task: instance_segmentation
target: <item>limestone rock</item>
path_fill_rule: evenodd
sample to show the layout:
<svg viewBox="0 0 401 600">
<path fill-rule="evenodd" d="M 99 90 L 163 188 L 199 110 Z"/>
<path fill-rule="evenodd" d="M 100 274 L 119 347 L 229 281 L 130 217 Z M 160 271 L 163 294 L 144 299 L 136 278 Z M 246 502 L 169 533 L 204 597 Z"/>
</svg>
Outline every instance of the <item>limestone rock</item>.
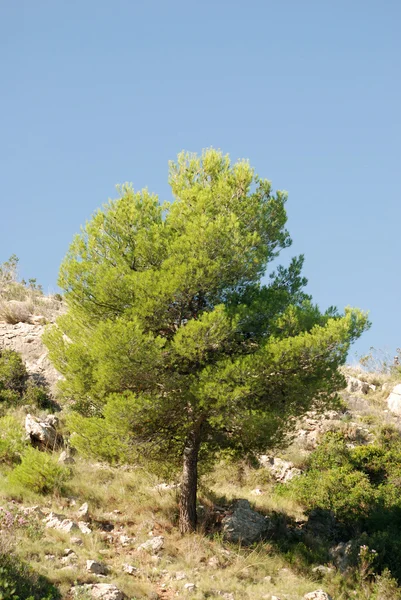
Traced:
<svg viewBox="0 0 401 600">
<path fill-rule="evenodd" d="M 86 593 L 92 600 L 125 600 L 126 596 L 113 584 L 101 583 L 94 584 L 87 584 L 76 586 L 72 588 L 72 595 L 78 597 L 82 597 L 82 593 Z"/>
<path fill-rule="evenodd" d="M 85 502 L 78 510 L 78 515 L 81 517 L 87 517 L 89 513 L 89 507 L 87 502 Z"/>
<path fill-rule="evenodd" d="M 63 451 L 62 451 L 59 457 L 58 462 L 61 464 L 74 464 L 75 462 L 74 458 L 65 450 Z"/>
<path fill-rule="evenodd" d="M 151 553 L 155 553 L 159 551 L 163 548 L 164 544 L 164 537 L 162 536 L 156 536 L 151 539 L 143 543 L 138 546 L 138 550 L 142 551 L 146 551 Z"/>
<path fill-rule="evenodd" d="M 48 385 L 53 395 L 55 392 L 57 383 L 62 377 L 56 370 L 50 362 L 48 358 L 48 352 L 41 340 L 45 327 L 42 325 L 37 325 L 26 323 L 19 323 L 14 325 L 5 323 L 0 323 L 0 347 L 7 348 L 14 350 L 20 353 L 26 365 L 27 371 L 34 379 L 40 383 Z"/>
<path fill-rule="evenodd" d="M 54 415 L 49 415 L 44 419 L 40 419 L 30 414 L 27 414 L 25 422 L 25 429 L 27 437 L 33 446 L 43 449 L 53 450 L 63 445 L 63 438 L 58 432 L 57 428 L 58 424 L 58 418 Z"/>
<path fill-rule="evenodd" d="M 370 387 L 368 383 L 363 381 L 353 376 L 345 374 L 345 378 L 347 383 L 347 391 L 353 393 L 360 393 L 367 394 L 369 391 Z"/>
<path fill-rule="evenodd" d="M 318 565 L 312 569 L 312 572 L 323 576 L 324 575 L 328 574 L 333 572 L 333 569 L 324 565 Z"/>
<path fill-rule="evenodd" d="M 196 590 L 196 586 L 195 583 L 186 583 L 184 586 L 184 590 L 186 590 L 188 592 L 192 592 Z"/>
<path fill-rule="evenodd" d="M 130 564 L 124 563 L 122 566 L 122 568 L 123 572 L 124 572 L 131 575 L 137 575 L 139 571 L 138 568 Z"/>
<path fill-rule="evenodd" d="M 88 525 L 90 525 L 86 522 L 80 521 L 78 523 L 78 527 L 82 534 L 90 534 L 92 531 Z"/>
<path fill-rule="evenodd" d="M 304 595 L 304 600 L 332 600 L 331 596 L 330 596 L 325 592 L 323 590 L 319 589 Z"/>
<path fill-rule="evenodd" d="M 68 533 L 75 530 L 78 530 L 78 525 L 71 520 L 66 518 L 62 515 L 51 512 L 44 520 L 47 528 L 51 528 L 66 532 Z"/>
<path fill-rule="evenodd" d="M 387 401 L 388 409 L 393 413 L 399 415 L 401 415 L 401 384 L 397 384 L 393 389 L 389 396 L 388 397 Z"/>
<path fill-rule="evenodd" d="M 248 500 L 240 499 L 234 503 L 231 513 L 225 516 L 222 521 L 222 529 L 224 537 L 229 541 L 235 543 L 239 542 L 245 545 L 249 545 L 261 539 L 267 534 L 269 527 L 267 519 L 257 512 L 252 510 Z"/>
<path fill-rule="evenodd" d="M 106 575 L 107 571 L 107 569 L 105 565 L 104 564 L 94 560 L 87 560 L 86 563 L 86 567 L 89 572 L 100 575 Z"/>
<path fill-rule="evenodd" d="M 346 571 L 350 564 L 352 548 L 352 540 L 347 542 L 341 542 L 334 547 L 330 549 L 330 556 L 333 562 L 338 569 L 342 572 Z"/>
<path fill-rule="evenodd" d="M 274 478 L 279 482 L 286 483 L 290 481 L 295 477 L 301 474 L 301 470 L 294 467 L 293 463 L 272 456 L 264 455 L 260 455 L 259 460 L 260 464 L 269 470 Z"/>
</svg>

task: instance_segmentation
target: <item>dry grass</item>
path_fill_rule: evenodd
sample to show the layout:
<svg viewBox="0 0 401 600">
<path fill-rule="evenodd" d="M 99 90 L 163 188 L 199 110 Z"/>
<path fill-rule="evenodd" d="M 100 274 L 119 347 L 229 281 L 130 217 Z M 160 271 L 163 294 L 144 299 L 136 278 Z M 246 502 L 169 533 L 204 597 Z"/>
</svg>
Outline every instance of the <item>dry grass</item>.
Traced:
<svg viewBox="0 0 401 600">
<path fill-rule="evenodd" d="M 10 324 L 24 323 L 45 324 L 50 322 L 54 322 L 57 317 L 65 311 L 65 306 L 56 296 L 44 296 L 40 294 L 28 291 L 26 295 L 23 299 L 0 299 L 0 320 Z"/>
</svg>

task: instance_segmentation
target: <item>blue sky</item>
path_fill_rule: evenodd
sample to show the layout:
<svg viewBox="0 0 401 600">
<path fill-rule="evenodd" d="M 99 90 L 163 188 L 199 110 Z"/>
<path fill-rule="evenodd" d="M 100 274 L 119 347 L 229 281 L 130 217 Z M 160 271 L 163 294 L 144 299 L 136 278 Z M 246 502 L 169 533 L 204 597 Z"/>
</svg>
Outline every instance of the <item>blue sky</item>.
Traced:
<svg viewBox="0 0 401 600">
<path fill-rule="evenodd" d="M 234 159 L 247 157 L 260 175 L 272 180 L 274 188 L 288 190 L 289 228 L 295 243 L 281 256 L 284 264 L 294 254 L 305 253 L 308 290 L 321 307 L 353 305 L 370 310 L 373 327 L 353 348 L 363 354 L 372 346 L 394 353 L 401 344 L 400 230 L 401 226 L 401 35 L 401 2 L 397 0 L 304 0 L 247 0 L 206 0 L 199 2 L 176 0 L 22 0 L 0 3 L 0 198 L 0 263 L 14 253 L 20 257 L 21 276 L 38 278 L 46 290 L 56 290 L 58 267 L 75 232 L 102 203 L 115 196 L 115 184 L 131 180 L 136 188 L 147 186 L 163 199 L 171 198 L 167 182 L 167 163 L 181 150 L 200 151 L 209 145 L 220 148 Z"/>
</svg>

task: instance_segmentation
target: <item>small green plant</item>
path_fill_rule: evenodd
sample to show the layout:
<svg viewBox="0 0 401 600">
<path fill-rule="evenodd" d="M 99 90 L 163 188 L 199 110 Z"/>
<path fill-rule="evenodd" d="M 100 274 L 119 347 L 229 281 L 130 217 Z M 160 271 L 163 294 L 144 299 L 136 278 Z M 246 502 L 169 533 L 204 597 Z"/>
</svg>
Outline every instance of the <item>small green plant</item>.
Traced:
<svg viewBox="0 0 401 600">
<path fill-rule="evenodd" d="M 23 398 L 24 404 L 31 404 L 36 406 L 42 409 L 47 409 L 50 405 L 50 400 L 47 391 L 45 387 L 36 383 L 30 379 L 27 383 L 26 389 Z"/>
<path fill-rule="evenodd" d="M 44 577 L 37 574 L 26 564 L 21 561 L 18 557 L 12 553 L 7 555 L 0 555 L 0 600 L 60 600 L 61 596 L 58 590 Z"/>
<path fill-rule="evenodd" d="M 7 415 L 0 418 L 0 463 L 10 464 L 18 463 L 23 452 L 26 446 L 24 432 L 19 422 L 12 415 Z"/>
<path fill-rule="evenodd" d="M 21 396 L 25 388 L 28 375 L 23 361 L 19 353 L 9 349 L 0 350 L 0 401 L 18 400 Z"/>
<path fill-rule="evenodd" d="M 57 459 L 52 455 L 29 447 L 22 456 L 21 462 L 8 476 L 10 483 L 27 488 L 37 493 L 46 494 L 62 489 L 65 483 L 71 475 L 71 471 L 68 467 L 58 464 Z"/>
</svg>

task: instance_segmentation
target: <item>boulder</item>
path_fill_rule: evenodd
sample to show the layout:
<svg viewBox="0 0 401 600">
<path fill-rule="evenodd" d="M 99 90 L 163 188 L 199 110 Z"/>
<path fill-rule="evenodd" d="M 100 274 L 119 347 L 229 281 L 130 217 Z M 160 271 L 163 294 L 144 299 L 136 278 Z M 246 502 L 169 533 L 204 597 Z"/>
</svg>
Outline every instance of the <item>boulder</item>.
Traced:
<svg viewBox="0 0 401 600">
<path fill-rule="evenodd" d="M 114 584 L 100 583 L 94 584 L 86 584 L 75 586 L 71 589 L 73 597 L 81 597 L 85 595 L 93 600 L 125 600 L 126 596 Z"/>
<path fill-rule="evenodd" d="M 347 542 L 341 542 L 335 546 L 331 548 L 329 553 L 332 560 L 334 564 L 342 573 L 346 571 L 350 565 L 351 560 L 352 546 L 352 540 Z"/>
<path fill-rule="evenodd" d="M 58 418 L 54 415 L 49 415 L 43 419 L 37 418 L 30 414 L 27 414 L 25 422 L 25 428 L 27 439 L 29 439 L 34 447 L 42 449 L 54 450 L 63 445 L 63 438 L 57 429 L 58 425 Z"/>
<path fill-rule="evenodd" d="M 388 397 L 387 401 L 388 409 L 393 413 L 397 415 L 401 415 L 401 384 L 397 384 L 392 390 L 392 391 Z"/>
<path fill-rule="evenodd" d="M 230 513 L 225 516 L 222 521 L 222 529 L 225 540 L 235 543 L 241 543 L 245 545 L 249 545 L 264 538 L 269 531 L 269 523 L 267 519 L 259 513 L 252 509 L 248 500 L 243 499 L 239 499 L 234 504 Z"/>
<path fill-rule="evenodd" d="M 100 575 L 106 575 L 107 571 L 107 569 L 105 565 L 95 560 L 87 560 L 86 563 L 86 569 L 91 573 L 97 574 Z"/>
</svg>

